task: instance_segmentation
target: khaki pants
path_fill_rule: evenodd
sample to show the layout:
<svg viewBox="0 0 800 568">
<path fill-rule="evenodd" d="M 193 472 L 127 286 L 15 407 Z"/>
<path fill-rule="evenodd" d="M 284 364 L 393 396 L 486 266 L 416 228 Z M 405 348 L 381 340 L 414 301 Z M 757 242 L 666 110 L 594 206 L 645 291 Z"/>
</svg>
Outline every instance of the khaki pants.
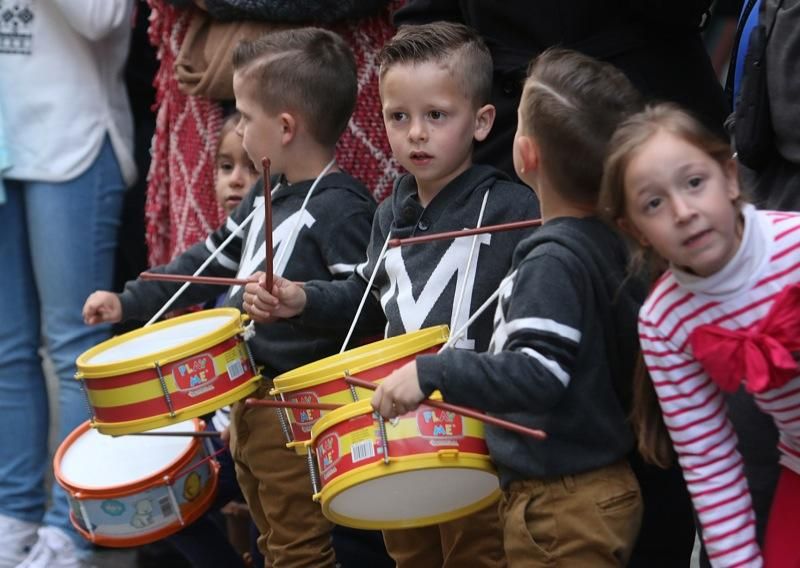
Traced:
<svg viewBox="0 0 800 568">
<path fill-rule="evenodd" d="M 319 505 L 312 500 L 312 488 L 306 458 L 285 447 L 286 441 L 275 409 L 260 407 L 247 408 L 242 401 L 232 407 L 230 449 L 234 460 L 238 481 L 260 535 L 258 545 L 265 558 L 265 566 L 277 568 L 322 567 L 335 565 L 335 558 L 331 537 L 332 523 L 323 516 Z M 262 398 L 269 388 L 263 386 L 255 396 Z"/>
<path fill-rule="evenodd" d="M 504 544 L 510 567 L 589 567 L 593 568 L 626 566 L 639 531 L 643 508 L 638 483 L 627 461 L 589 472 L 547 480 L 531 480 L 512 482 L 504 495 L 500 508 L 504 526 Z"/>
<path fill-rule="evenodd" d="M 388 553 L 396 563 L 398 568 L 446 568 L 480 567 L 501 568 L 506 566 L 503 548 L 503 535 L 496 505 L 492 505 L 467 517 L 445 523 L 421 528 L 384 531 L 384 539 Z"/>
</svg>

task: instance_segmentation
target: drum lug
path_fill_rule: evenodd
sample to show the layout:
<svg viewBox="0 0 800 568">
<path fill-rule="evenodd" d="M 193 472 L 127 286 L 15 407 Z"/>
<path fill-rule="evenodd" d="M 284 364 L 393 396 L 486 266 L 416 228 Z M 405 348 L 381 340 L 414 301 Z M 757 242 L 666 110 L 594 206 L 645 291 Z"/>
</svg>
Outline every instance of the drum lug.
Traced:
<svg viewBox="0 0 800 568">
<path fill-rule="evenodd" d="M 389 464 L 390 459 L 389 456 L 388 439 L 384 417 L 377 413 L 378 419 L 378 423 L 379 433 L 381 444 L 383 451 L 383 460 L 384 464 Z"/>
<path fill-rule="evenodd" d="M 359 397 L 355 386 L 349 383 L 348 384 L 351 395 L 354 402 L 359 402 Z M 352 376 L 347 368 L 343 372 L 345 380 Z"/>
<path fill-rule="evenodd" d="M 242 335 L 243 341 L 242 343 L 245 349 L 251 368 L 252 373 L 255 375 L 259 374 L 259 371 L 256 366 L 255 360 L 252 353 L 251 349 L 247 340 L 248 338 Z"/>
<path fill-rule="evenodd" d="M 75 379 L 80 382 L 81 389 L 83 393 L 89 416 L 90 422 L 94 425 L 96 418 L 94 412 L 93 407 L 89 398 L 88 392 L 85 383 L 85 379 L 82 373 L 78 372 L 75 375 Z"/>
<path fill-rule="evenodd" d="M 167 474 L 163 479 L 167 488 L 168 494 L 172 505 L 175 511 L 181 526 L 185 526 L 185 522 L 181 513 L 178 501 L 176 497 L 174 492 L 171 478 Z"/>
<path fill-rule="evenodd" d="M 155 369 L 158 376 L 163 395 L 168 408 L 170 417 L 174 418 L 175 414 L 173 406 L 169 392 L 160 366 L 157 360 L 154 364 Z"/>
<path fill-rule="evenodd" d="M 314 501 L 319 501 L 319 485 L 320 485 L 316 467 L 316 462 L 312 446 L 309 442 L 306 447 L 307 449 L 307 460 L 312 487 Z"/>
<path fill-rule="evenodd" d="M 449 459 L 453 460 L 458 459 L 459 451 L 458 449 L 442 449 L 437 452 L 437 456 L 441 459 Z"/>
<path fill-rule="evenodd" d="M 290 443 L 294 441 L 293 435 L 291 433 L 288 422 L 286 414 L 289 409 L 277 408 L 275 410 L 277 413 L 280 427 L 286 439 L 287 443 Z M 273 398 L 278 401 L 282 401 L 285 399 L 281 393 L 280 395 L 274 395 Z"/>
</svg>

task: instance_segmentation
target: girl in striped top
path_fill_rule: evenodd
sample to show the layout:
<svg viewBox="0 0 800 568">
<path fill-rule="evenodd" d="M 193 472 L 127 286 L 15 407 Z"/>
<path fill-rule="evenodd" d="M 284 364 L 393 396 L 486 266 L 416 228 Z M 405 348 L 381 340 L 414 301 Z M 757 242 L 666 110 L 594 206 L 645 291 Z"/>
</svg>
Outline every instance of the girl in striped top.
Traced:
<svg viewBox="0 0 800 568">
<path fill-rule="evenodd" d="M 668 268 L 654 286 L 639 314 L 639 333 L 644 358 L 701 525 L 703 537 L 712 566 L 800 567 L 800 430 L 800 374 L 793 353 L 800 352 L 800 215 L 758 210 L 742 202 L 735 163 L 727 144 L 705 130 L 697 121 L 673 105 L 656 105 L 630 118 L 616 131 L 607 156 L 600 208 L 646 251 L 668 263 Z M 752 394 L 759 408 L 772 417 L 780 433 L 781 475 L 769 519 L 763 556 L 755 537 L 753 508 L 734 429 L 726 414 L 723 391 L 732 392 L 742 387 Z"/>
</svg>

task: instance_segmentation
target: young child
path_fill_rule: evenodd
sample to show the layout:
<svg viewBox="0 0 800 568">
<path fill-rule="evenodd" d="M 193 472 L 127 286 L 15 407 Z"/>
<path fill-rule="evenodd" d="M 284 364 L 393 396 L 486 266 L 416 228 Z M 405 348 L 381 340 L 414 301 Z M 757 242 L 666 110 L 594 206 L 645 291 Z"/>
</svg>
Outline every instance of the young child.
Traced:
<svg viewBox="0 0 800 568">
<path fill-rule="evenodd" d="M 233 500 L 241 501 L 242 497 L 236 478 L 234 463 L 229 451 L 223 451 L 216 458 L 220 466 L 217 492 L 213 504 L 204 515 L 167 539 L 194 568 L 213 568 L 218 566 L 245 567 L 244 562 L 228 540 L 224 525 L 219 517 L 221 508 Z M 241 140 L 234 131 L 241 117 L 237 112 L 227 117 L 221 129 L 215 161 L 214 189 L 217 201 L 226 214 L 230 215 L 245 195 L 258 181 L 259 174 L 241 144 Z M 229 426 L 230 407 L 226 406 L 205 418 L 208 430 L 224 432 Z M 224 305 L 225 293 L 206 303 L 206 307 L 215 307 L 219 304 Z M 211 442 L 215 450 L 220 450 L 225 442 L 219 438 L 213 438 Z"/>
<path fill-rule="evenodd" d="M 366 188 L 335 165 L 334 147 L 354 108 L 357 86 L 354 56 L 344 41 L 335 33 L 315 28 L 304 28 L 271 33 L 257 40 L 240 44 L 234 52 L 234 90 L 241 119 L 236 131 L 252 161 L 261 169 L 261 157 L 269 157 L 275 177 L 272 196 L 274 271 L 293 281 L 345 279 L 363 259 L 376 204 Z M 331 524 L 310 497 L 311 483 L 305 458 L 286 448 L 276 412 L 246 407 L 240 402 L 232 406 L 230 450 L 234 458 L 238 480 L 260 534 L 259 545 L 270 566 L 333 566 L 335 560 L 331 542 Z M 243 200 L 221 228 L 165 266 L 153 270 L 169 273 L 191 275 L 254 209 L 258 210 L 240 238 L 235 238 L 204 272 L 209 275 L 247 277 L 264 266 L 264 196 L 260 183 Z M 249 345 L 266 378 L 257 396 L 265 396 L 274 376 L 338 351 L 345 334 L 292 322 L 277 322 L 258 326 Z M 83 312 L 88 323 L 129 318 L 143 319 L 154 313 L 178 287 L 171 283 L 136 280 L 127 284 L 121 296 L 99 291 L 88 298 Z M 181 306 L 213 298 L 222 291 L 219 286 L 190 286 L 181 298 Z M 228 293 L 228 305 L 240 306 L 243 288 L 235 285 Z M 304 210 L 302 204 L 314 187 Z"/>
<path fill-rule="evenodd" d="M 532 65 L 523 89 L 514 146 L 514 164 L 521 178 L 535 190 L 541 205 L 543 227 L 516 247 L 512 269 L 503 281 L 489 354 L 451 350 L 419 357 L 387 377 L 374 394 L 372 406 L 388 419 L 416 408 L 422 399 L 438 389 L 447 401 L 474 407 L 547 432 L 549 437 L 542 442 L 494 427 L 487 427 L 487 441 L 504 493 L 501 509 L 507 558 L 511 566 L 626 566 L 638 533 L 642 511 L 639 485 L 626 459 L 634 444 L 623 403 L 636 353 L 635 310 L 640 304 L 633 290 L 624 285 L 627 255 L 624 243 L 595 214 L 606 144 L 619 121 L 639 104 L 638 94 L 619 70 L 571 51 L 551 49 L 540 55 Z"/>
<path fill-rule="evenodd" d="M 647 252 L 670 264 L 651 292 L 639 315 L 639 333 L 645 359 L 701 525 L 703 538 L 712 566 L 756 566 L 784 567 L 800 565 L 800 512 L 800 378 L 793 352 L 798 351 L 798 267 L 800 263 L 800 215 L 759 210 L 742 203 L 736 167 L 729 144 L 706 131 L 695 119 L 676 107 L 664 104 L 649 108 L 625 122 L 614 135 L 606 162 L 601 205 L 605 215 L 619 224 Z M 779 431 L 782 471 L 769 519 L 763 556 L 756 541 L 751 497 L 737 445 L 737 436 L 727 416 L 723 391 L 732 392 L 742 387 L 752 394 L 761 410 L 772 416 Z"/>
<path fill-rule="evenodd" d="M 388 337 L 439 324 L 450 324 L 452 330 L 460 328 L 497 287 L 509 267 L 514 247 L 528 232 L 513 231 L 390 249 L 380 264 L 376 263 L 387 236 L 404 237 L 538 217 L 537 199 L 526 187 L 512 183 L 494 168 L 472 165 L 473 142 L 483 140 L 491 129 L 495 109 L 488 103 L 492 74 L 491 56 L 481 39 L 471 29 L 456 24 L 436 23 L 401 29 L 380 53 L 380 90 L 384 120 L 394 156 L 410 172 L 397 180 L 391 197 L 380 204 L 374 220 L 367 261 L 348 280 L 334 283 L 310 282 L 301 287 L 284 278 L 277 279 L 271 295 L 254 283 L 246 286 L 245 309 L 255 318 L 299 316 L 296 321 L 346 329 L 350 324 L 371 276 L 375 273 L 373 290 L 361 321 L 368 327 L 384 327 Z M 505 566 L 497 508 L 493 505 L 473 515 L 444 524 L 416 529 L 383 532 L 387 549 L 399 567 Z M 491 335 L 491 313 L 484 313 L 455 347 L 485 352 Z M 470 262 L 474 242 L 475 255 Z"/>
</svg>

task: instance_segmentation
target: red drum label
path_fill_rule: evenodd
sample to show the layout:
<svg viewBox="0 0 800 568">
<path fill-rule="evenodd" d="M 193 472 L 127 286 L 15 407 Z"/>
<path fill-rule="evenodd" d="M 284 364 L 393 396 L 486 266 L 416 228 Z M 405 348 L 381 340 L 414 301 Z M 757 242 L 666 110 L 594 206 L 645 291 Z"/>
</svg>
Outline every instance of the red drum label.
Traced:
<svg viewBox="0 0 800 568">
<path fill-rule="evenodd" d="M 173 376 L 177 385 L 180 390 L 191 390 L 201 386 L 216 378 L 216 371 L 214 365 L 213 358 L 208 354 L 203 354 L 185 360 L 175 364 L 172 371 Z"/>
<path fill-rule="evenodd" d="M 317 409 L 305 408 L 292 408 L 291 410 L 294 422 L 302 427 L 307 426 L 301 429 L 305 432 L 310 431 L 310 426 L 314 424 L 321 416 L 321 412 Z M 286 399 L 291 402 L 295 402 L 303 404 L 319 404 L 319 399 L 315 393 L 310 391 L 289 395 Z"/>
<path fill-rule="evenodd" d="M 372 413 L 352 418 L 341 424 L 338 432 L 331 432 L 319 438 L 316 443 L 317 460 L 321 471 L 321 479 L 323 484 L 332 478 L 340 471 L 348 471 L 353 469 L 354 464 L 361 462 L 369 462 L 378 460 L 375 449 L 377 443 Z M 343 443 L 339 434 L 345 437 Z"/>
<path fill-rule="evenodd" d="M 417 424 L 421 437 L 430 440 L 433 445 L 457 444 L 459 439 L 463 438 L 463 421 L 461 416 L 453 412 L 445 410 L 425 407 L 421 408 L 417 411 Z"/>
<path fill-rule="evenodd" d="M 336 466 L 339 462 L 341 458 L 339 437 L 335 433 L 331 433 L 320 439 L 317 446 L 317 456 L 322 472 L 322 477 L 326 480 L 337 471 Z"/>
</svg>

